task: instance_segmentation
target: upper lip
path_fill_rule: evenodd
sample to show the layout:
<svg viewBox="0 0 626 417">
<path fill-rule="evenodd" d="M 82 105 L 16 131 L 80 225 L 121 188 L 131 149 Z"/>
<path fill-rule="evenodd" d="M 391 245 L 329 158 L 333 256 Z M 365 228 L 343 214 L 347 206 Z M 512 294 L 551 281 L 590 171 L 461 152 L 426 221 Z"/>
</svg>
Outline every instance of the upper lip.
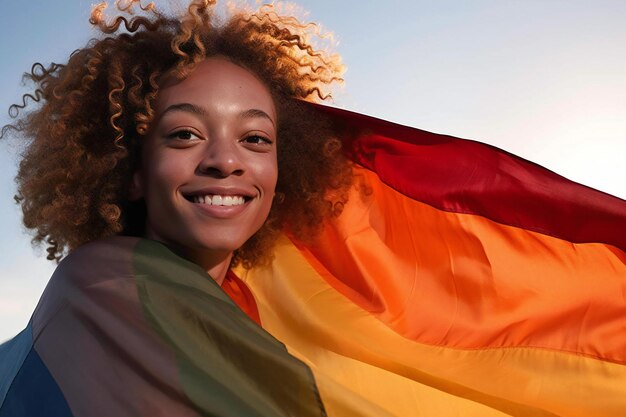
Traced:
<svg viewBox="0 0 626 417">
<path fill-rule="evenodd" d="M 211 186 L 190 190 L 181 190 L 181 194 L 185 197 L 201 196 L 210 195 L 235 196 L 242 196 L 245 198 L 252 198 L 257 194 L 249 189 L 236 186 Z"/>
</svg>

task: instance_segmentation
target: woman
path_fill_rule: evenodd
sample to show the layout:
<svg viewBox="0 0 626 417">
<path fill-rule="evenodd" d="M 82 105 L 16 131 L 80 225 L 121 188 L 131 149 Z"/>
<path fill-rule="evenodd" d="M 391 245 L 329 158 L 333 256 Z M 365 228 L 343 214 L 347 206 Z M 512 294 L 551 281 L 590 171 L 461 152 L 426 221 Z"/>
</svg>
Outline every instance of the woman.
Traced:
<svg viewBox="0 0 626 417">
<path fill-rule="evenodd" d="M 624 225 L 623 202 L 573 184 L 534 165 L 494 149 L 296 100 L 326 96 L 322 87 L 340 78 L 340 66 L 305 42 L 308 27 L 263 7 L 258 13 L 235 15 L 222 26 L 215 27 L 209 2 L 194 2 L 181 19 L 168 19 L 151 8 L 130 22 L 120 18 L 107 25 L 98 5 L 91 20 L 108 34 L 125 25 L 130 32 L 97 42 L 73 55 L 66 67 L 35 68 L 32 77 L 42 90 L 43 107 L 16 123 L 32 139 L 18 174 L 25 224 L 36 230 L 35 239 L 49 244 L 49 258 L 57 259 L 70 252 L 57 270 L 27 329 L 4 347 L 0 415 L 106 415 L 372 415 L 616 415 L 624 405 L 618 382 L 623 378 L 623 307 L 618 290 L 624 288 L 623 237 L 609 226 Z M 570 227 L 591 213 L 600 232 Z M 590 282 L 590 268 L 610 286 Z M 363 167 L 351 169 L 340 148 Z M 528 190 L 519 178 L 539 186 Z M 580 203 L 592 198 L 593 209 Z"/>
<path fill-rule="evenodd" d="M 18 120 L 14 127 L 32 138 L 20 167 L 19 194 L 27 227 L 36 229 L 35 241 L 48 243 L 48 259 L 61 259 L 68 251 L 72 254 L 59 267 L 39 307 L 27 332 L 39 347 L 22 351 L 23 356 L 11 359 L 23 370 L 43 359 L 58 381 L 69 354 L 78 371 L 103 375 L 92 367 L 115 369 L 114 380 L 125 374 L 124 391 L 133 397 L 154 388 L 148 380 L 135 385 L 127 364 L 95 355 L 86 339 L 122 336 L 90 331 L 75 321 L 75 307 L 64 307 L 92 297 L 72 295 L 105 280 L 128 286 L 107 273 L 107 265 L 125 268 L 133 265 L 120 260 L 139 248 L 137 238 L 101 240 L 109 235 L 142 236 L 165 245 L 150 247 L 160 253 L 166 247 L 183 258 L 169 258 L 189 271 L 176 277 L 200 276 L 197 286 L 212 288 L 207 273 L 254 318 L 259 318 L 247 288 L 227 269 L 235 265 L 256 266 L 271 260 L 271 246 L 282 228 L 304 237 L 318 227 L 322 218 L 334 213 L 353 176 L 326 119 L 292 98 L 325 97 L 324 86 L 340 79 L 341 67 L 333 58 L 312 48 L 304 37 L 315 29 L 276 14 L 268 5 L 254 14 L 239 12 L 221 27 L 215 26 L 211 1 L 195 1 L 181 19 L 167 18 L 149 5 L 144 14 L 127 21 L 123 15 L 108 23 L 103 14 L 105 3 L 95 7 L 90 20 L 106 34 L 125 27 L 130 33 L 96 41 L 71 56 L 66 66 L 34 66 L 31 78 L 39 86 L 35 96 L 43 98 L 42 108 Z M 66 382 L 83 386 L 77 391 L 62 383 L 60 399 L 66 398 L 72 413 L 92 415 L 99 400 L 109 403 L 98 412 L 108 415 L 194 415 L 207 412 L 227 415 L 237 409 L 248 415 L 311 414 L 307 406 L 319 411 L 309 374 L 274 341 L 263 335 L 261 341 L 236 342 L 229 355 L 264 346 L 279 350 L 291 365 L 274 367 L 291 376 L 282 391 L 304 383 L 312 394 L 296 396 L 279 410 L 271 390 L 259 396 L 264 381 L 256 381 L 250 400 L 232 400 L 247 387 L 235 382 L 211 389 L 212 395 L 189 401 L 179 386 L 126 403 L 103 396 L 102 380 L 88 389 L 93 395 L 84 395 L 88 382 L 76 374 L 67 376 Z M 3 412 L 33 415 L 49 408 L 45 401 L 30 403 L 20 394 L 31 390 L 5 387 Z M 211 364 L 219 367 L 207 373 L 198 387 L 209 390 L 207 376 L 217 383 L 223 378 L 251 377 L 253 373 L 235 371 L 242 365 Z M 215 287 L 209 291 L 222 299 L 204 302 L 201 309 L 226 308 L 226 312 L 211 314 L 211 321 L 222 327 L 221 316 L 230 321 L 234 305 Z M 106 310 L 126 299 L 126 312 L 134 311 L 140 300 L 124 290 L 96 303 Z M 160 373 L 159 379 L 170 381 L 166 357 L 176 351 L 166 348 L 148 368 Z M 56 340 L 66 331 L 64 346 L 75 345 L 82 353 L 44 348 L 44 333 Z M 94 281 L 82 282 L 83 261 L 99 276 Z M 142 6 L 136 1 L 118 8 L 129 14 Z M 251 324 L 239 314 L 240 325 L 227 324 L 227 331 Z M 217 353 L 234 342 L 209 343 Z M 18 386 L 25 371 L 10 377 L 9 385 Z M 256 360 L 261 353 L 246 353 L 245 361 Z M 42 331 L 62 322 L 64 330 Z M 133 325 L 122 332 L 146 332 Z M 71 314 L 59 322 L 57 310 Z M 131 356 L 146 354 L 142 347 Z M 173 255 L 157 255 L 154 262 Z M 73 270 L 82 277 L 73 282 Z M 335 201 L 326 191 L 335 190 Z M 90 316 L 98 307 L 89 306 Z"/>
</svg>

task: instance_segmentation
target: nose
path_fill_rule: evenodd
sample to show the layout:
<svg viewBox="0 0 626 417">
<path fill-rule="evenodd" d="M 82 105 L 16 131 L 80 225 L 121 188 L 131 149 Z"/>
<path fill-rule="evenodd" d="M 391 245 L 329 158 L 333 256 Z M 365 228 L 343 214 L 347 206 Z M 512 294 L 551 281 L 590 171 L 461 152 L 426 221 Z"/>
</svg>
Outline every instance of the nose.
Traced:
<svg viewBox="0 0 626 417">
<path fill-rule="evenodd" d="M 241 159 L 240 150 L 236 141 L 226 138 L 215 138 L 212 140 L 207 140 L 204 147 L 200 161 L 197 168 L 200 175 L 206 175 L 217 178 L 225 178 L 232 175 L 242 175 L 244 172 L 244 165 Z"/>
</svg>

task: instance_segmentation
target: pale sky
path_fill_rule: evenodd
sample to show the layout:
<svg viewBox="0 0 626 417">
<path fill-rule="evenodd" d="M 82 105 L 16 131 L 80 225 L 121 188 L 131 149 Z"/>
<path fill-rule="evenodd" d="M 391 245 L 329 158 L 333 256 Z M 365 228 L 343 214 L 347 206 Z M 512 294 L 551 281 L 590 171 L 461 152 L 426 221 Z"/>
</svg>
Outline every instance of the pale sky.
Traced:
<svg viewBox="0 0 626 417">
<path fill-rule="evenodd" d="M 388 0 L 384 2 L 367 2 L 351 0 L 304 0 L 297 3 L 310 12 L 310 19 L 333 31 L 348 69 L 345 86 L 337 95 L 336 105 L 421 129 L 487 142 L 531 160 L 571 179 L 626 199 L 626 29 L 626 2 L 622 0 L 524 0 L 461 1 Z M 20 83 L 20 76 L 35 62 L 63 61 L 72 50 L 82 47 L 93 34 L 87 21 L 91 2 L 79 0 L 34 1 L 20 2 L 0 0 L 0 124 L 7 123 L 6 109 L 27 91 Z M 13 336 L 25 326 L 54 267 L 31 248 L 28 236 L 23 233 L 18 206 L 13 203 L 16 148 L 0 142 L 0 342 Z"/>
</svg>

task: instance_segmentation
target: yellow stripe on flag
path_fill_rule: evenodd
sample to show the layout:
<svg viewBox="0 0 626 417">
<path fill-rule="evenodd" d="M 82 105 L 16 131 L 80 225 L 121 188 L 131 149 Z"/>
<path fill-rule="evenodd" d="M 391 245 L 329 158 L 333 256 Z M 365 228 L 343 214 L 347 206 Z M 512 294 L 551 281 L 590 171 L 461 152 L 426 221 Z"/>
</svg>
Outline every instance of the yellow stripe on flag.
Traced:
<svg viewBox="0 0 626 417">
<path fill-rule="evenodd" d="M 298 249 L 285 238 L 277 245 L 274 264 L 270 267 L 236 271 L 251 289 L 256 299 L 263 327 L 288 346 L 288 350 L 310 365 L 313 371 L 329 416 L 382 416 L 381 409 L 395 416 L 463 416 L 520 415 L 545 416 L 557 415 L 578 416 L 622 416 L 626 407 L 625 383 L 626 366 L 556 350 L 528 347 L 516 347 L 477 349 L 450 348 L 419 343 L 404 337 L 337 291 L 310 265 Z"/>
</svg>

